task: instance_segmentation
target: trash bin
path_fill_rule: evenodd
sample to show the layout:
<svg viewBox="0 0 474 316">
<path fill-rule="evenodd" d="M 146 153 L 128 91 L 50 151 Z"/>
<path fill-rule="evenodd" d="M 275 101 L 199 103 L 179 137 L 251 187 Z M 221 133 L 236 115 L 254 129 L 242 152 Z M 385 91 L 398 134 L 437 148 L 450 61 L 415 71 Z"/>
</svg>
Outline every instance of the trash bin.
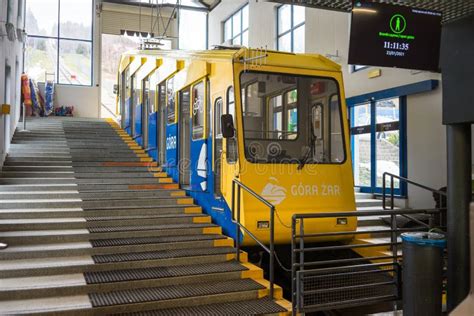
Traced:
<svg viewBox="0 0 474 316">
<path fill-rule="evenodd" d="M 414 232 L 412 233 L 404 233 L 401 235 L 403 243 L 402 247 L 403 251 L 403 272 L 402 276 L 403 286 L 403 314 L 406 316 L 433 316 L 442 315 L 443 249 L 447 246 L 444 234 L 421 232 Z"/>
</svg>

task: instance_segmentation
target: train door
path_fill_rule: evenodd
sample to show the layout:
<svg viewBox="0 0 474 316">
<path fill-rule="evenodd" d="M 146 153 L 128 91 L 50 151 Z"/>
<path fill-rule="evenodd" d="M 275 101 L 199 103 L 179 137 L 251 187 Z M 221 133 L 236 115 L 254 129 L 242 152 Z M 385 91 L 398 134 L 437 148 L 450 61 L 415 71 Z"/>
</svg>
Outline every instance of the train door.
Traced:
<svg viewBox="0 0 474 316">
<path fill-rule="evenodd" d="M 141 124 L 142 144 L 143 148 L 147 148 L 148 140 L 148 125 L 150 109 L 150 77 L 148 76 L 143 80 L 142 85 L 142 99 L 141 120 Z"/>
<path fill-rule="evenodd" d="M 208 146 L 206 128 L 206 122 L 208 114 L 206 86 L 209 87 L 209 84 L 206 85 L 205 81 L 201 80 L 192 86 L 191 103 L 191 152 L 191 184 L 190 186 L 191 190 L 199 192 L 208 191 Z"/>
<path fill-rule="evenodd" d="M 160 166 L 165 164 L 166 160 L 166 124 L 167 120 L 166 111 L 166 86 L 165 81 L 157 86 L 158 100 L 158 105 L 157 128 L 158 152 L 158 162 Z"/>
<path fill-rule="evenodd" d="M 120 90 L 119 94 L 120 106 L 120 112 L 122 116 L 121 119 L 121 126 L 124 130 L 127 127 L 126 122 L 126 116 L 128 112 L 126 101 L 127 103 L 128 85 L 127 79 L 129 72 L 129 68 L 128 68 L 120 74 Z"/>
<path fill-rule="evenodd" d="M 182 187 L 188 187 L 190 184 L 190 164 L 191 160 L 190 153 L 190 140 L 191 136 L 190 127 L 190 102 L 191 92 L 189 87 L 179 92 L 179 101 L 178 99 L 179 106 L 178 129 L 179 144 L 178 147 L 179 155 L 178 160 L 179 182 Z"/>
<path fill-rule="evenodd" d="M 128 130 L 127 131 L 130 135 L 134 136 L 135 124 L 134 120 L 135 114 L 134 116 L 135 110 L 135 97 L 136 93 L 135 86 L 135 75 L 131 75 L 129 82 L 130 86 L 129 88 L 130 92 L 130 96 L 128 104 L 127 122 L 128 122 L 127 126 Z"/>
<path fill-rule="evenodd" d="M 151 74 L 148 78 L 148 95 L 147 102 L 148 112 L 147 117 L 146 138 L 149 139 L 143 143 L 145 143 L 145 147 L 149 155 L 155 160 L 157 160 L 157 123 L 158 117 L 157 113 L 156 86 L 154 79 Z"/>
<path fill-rule="evenodd" d="M 133 79 L 131 75 L 130 77 L 130 70 L 129 68 L 125 71 L 125 75 L 124 77 L 125 81 L 124 90 L 125 88 L 124 98 L 125 102 L 124 103 L 124 110 L 122 119 L 124 122 L 124 128 L 130 135 L 131 115 L 132 97 L 133 91 L 132 87 L 133 85 Z"/>
<path fill-rule="evenodd" d="M 223 98 L 219 96 L 215 98 L 213 112 L 213 131 L 214 129 L 213 138 L 214 148 L 213 152 L 214 170 L 214 194 L 217 196 L 222 196 L 221 186 L 222 168 L 223 142 L 222 132 L 221 125 L 221 117 L 224 112 L 224 105 Z"/>
<path fill-rule="evenodd" d="M 234 178 L 238 177 L 239 166 L 238 161 L 238 148 L 237 135 L 238 131 L 236 128 L 234 137 L 230 138 L 226 138 L 224 145 L 225 146 L 221 169 L 222 173 L 222 182 L 221 187 L 223 195 L 225 195 L 230 198 L 230 194 L 232 189 L 232 182 Z M 236 116 L 236 111 L 235 109 L 236 105 L 235 100 L 234 89 L 231 85 L 227 90 L 225 107 L 226 113 L 232 115 L 234 122 L 234 126 L 235 128 L 237 123 Z"/>
<path fill-rule="evenodd" d="M 132 87 L 133 90 L 132 97 L 131 122 L 131 129 L 132 135 L 137 141 L 137 142 L 141 144 L 141 108 L 141 101 L 142 81 L 137 79 L 137 74 L 134 74 L 132 77 L 133 86 Z"/>
</svg>

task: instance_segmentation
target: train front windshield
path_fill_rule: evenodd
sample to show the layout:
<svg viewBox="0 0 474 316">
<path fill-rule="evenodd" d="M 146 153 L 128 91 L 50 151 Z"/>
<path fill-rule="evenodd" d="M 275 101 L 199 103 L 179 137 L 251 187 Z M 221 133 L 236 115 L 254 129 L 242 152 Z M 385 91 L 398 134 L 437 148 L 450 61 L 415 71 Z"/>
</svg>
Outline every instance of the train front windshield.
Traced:
<svg viewBox="0 0 474 316">
<path fill-rule="evenodd" d="M 332 78 L 258 72 L 243 72 L 240 78 L 244 135 L 245 157 L 249 162 L 258 163 L 290 163 L 299 164 L 301 168 L 305 164 L 339 164 L 345 161 L 344 139 L 338 82 Z"/>
</svg>

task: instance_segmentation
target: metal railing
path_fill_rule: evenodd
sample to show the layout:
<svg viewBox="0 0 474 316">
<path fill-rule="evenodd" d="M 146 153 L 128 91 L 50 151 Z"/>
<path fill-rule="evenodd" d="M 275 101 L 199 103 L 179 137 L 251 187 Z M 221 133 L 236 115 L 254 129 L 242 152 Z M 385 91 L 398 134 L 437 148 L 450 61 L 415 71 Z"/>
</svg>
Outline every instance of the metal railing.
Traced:
<svg viewBox="0 0 474 316">
<path fill-rule="evenodd" d="M 437 217 L 431 218 L 437 223 L 431 223 L 431 226 L 437 225 L 444 229 L 445 223 L 445 216 L 446 207 L 445 203 L 447 195 L 447 193 L 443 191 L 435 189 L 414 181 L 391 173 L 386 172 L 383 174 L 383 178 L 382 201 L 384 210 L 394 210 L 395 206 L 395 194 L 394 179 L 399 180 L 399 187 L 403 181 L 403 183 L 415 186 L 424 190 L 430 192 L 438 197 L 439 201 L 439 207 L 434 208 L 440 210 Z M 404 217 L 426 227 L 430 225 L 416 219 L 409 215 L 401 215 Z M 387 182 L 387 176 L 390 180 L 390 186 L 389 190 L 390 198 L 390 205 L 388 208 L 386 203 L 387 197 L 387 190 L 386 186 Z"/>
<path fill-rule="evenodd" d="M 399 250 L 401 243 L 400 234 L 404 232 L 425 231 L 431 229 L 421 225 L 412 224 L 399 227 L 401 216 L 436 216 L 441 210 L 393 210 L 306 214 L 295 214 L 292 218 L 291 261 L 292 291 L 292 314 L 347 308 L 365 305 L 382 304 L 391 304 L 395 309 L 398 301 L 402 299 L 401 282 L 401 264 L 402 254 Z M 356 226 L 356 228 L 343 230 L 343 223 L 365 219 L 370 220 L 389 220 L 389 226 Z M 305 225 L 313 227 L 322 223 L 326 223 L 320 233 L 305 233 Z M 328 224 L 332 219 L 336 225 L 329 228 Z M 328 242 L 331 238 L 338 241 Z M 337 225 L 338 219 L 342 225 Z"/>
<path fill-rule="evenodd" d="M 232 215 L 232 221 L 236 226 L 236 236 L 235 240 L 236 244 L 236 251 L 237 261 L 240 261 L 240 251 L 241 243 L 240 238 L 242 230 L 249 236 L 269 254 L 269 271 L 270 293 L 271 300 L 274 298 L 274 263 L 275 259 L 274 240 L 274 220 L 275 206 L 236 179 L 234 179 L 232 183 L 232 203 L 231 207 Z M 270 217 L 269 226 L 270 232 L 269 245 L 268 247 L 263 243 L 240 222 L 241 212 L 241 191 L 242 189 L 248 193 L 270 209 Z M 235 217 L 235 204 L 237 213 Z M 237 194 L 236 191 L 236 186 L 237 188 Z"/>
</svg>

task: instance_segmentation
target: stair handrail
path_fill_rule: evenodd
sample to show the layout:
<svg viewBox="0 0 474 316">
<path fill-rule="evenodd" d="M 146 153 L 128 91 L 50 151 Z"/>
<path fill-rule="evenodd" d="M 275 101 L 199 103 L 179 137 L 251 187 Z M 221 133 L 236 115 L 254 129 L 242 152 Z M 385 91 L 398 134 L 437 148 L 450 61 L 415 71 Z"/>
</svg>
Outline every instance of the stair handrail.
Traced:
<svg viewBox="0 0 474 316">
<path fill-rule="evenodd" d="M 396 289 L 394 301 L 398 301 L 402 298 L 401 285 L 401 270 L 399 249 L 401 242 L 398 237 L 401 232 L 423 231 L 427 228 L 398 228 L 397 223 L 397 216 L 415 216 L 419 214 L 430 216 L 435 216 L 440 213 L 441 209 L 397 209 L 397 210 L 329 212 L 293 214 L 291 228 L 291 279 L 292 315 L 297 315 L 319 310 L 305 304 L 304 293 L 310 294 L 305 289 L 301 278 L 314 272 L 317 267 L 327 270 L 336 268 L 328 265 L 337 262 L 342 265 L 336 267 L 344 267 L 371 266 L 392 265 L 394 270 L 394 284 Z M 368 233 L 390 233 L 390 240 L 383 244 L 391 248 L 391 254 L 386 254 L 369 257 L 358 257 L 325 259 L 319 260 L 313 257 L 308 260 L 305 254 L 318 252 L 318 248 L 326 248 L 332 250 L 340 250 L 370 247 L 366 245 L 348 243 L 344 244 L 329 245 L 322 243 L 308 245 L 305 239 L 310 240 L 315 238 L 357 235 L 362 236 Z M 306 233 L 305 228 L 305 220 L 316 220 L 344 218 L 363 218 L 375 216 L 388 216 L 390 220 L 389 228 L 385 229 L 368 231 L 357 231 L 357 228 L 349 231 L 340 230 L 340 231 L 325 230 L 314 233 Z M 365 298 L 358 298 L 353 301 L 351 306 L 357 306 L 360 299 L 362 303 Z M 376 300 L 385 301 L 387 297 L 375 297 Z M 334 290 L 328 285 L 328 291 Z M 367 264 L 367 260 L 373 261 Z"/>
<path fill-rule="evenodd" d="M 274 263 L 275 259 L 274 240 L 274 220 L 275 206 L 251 189 L 236 179 L 233 179 L 232 184 L 232 203 L 231 207 L 232 219 L 232 223 L 236 224 L 236 236 L 235 240 L 237 261 L 240 261 L 240 238 L 241 230 L 243 230 L 259 245 L 269 254 L 269 272 L 270 292 L 270 296 L 273 301 L 274 297 Z M 262 242 L 240 222 L 241 208 L 240 209 L 241 195 L 241 188 L 269 208 L 270 212 L 270 219 L 269 223 L 270 235 L 270 242 L 268 247 Z M 237 204 L 236 208 L 237 210 L 237 216 L 235 216 L 235 204 Z M 237 186 L 237 199 L 235 189 Z"/>
<path fill-rule="evenodd" d="M 398 175 L 393 174 L 388 172 L 384 172 L 382 182 L 383 180 L 382 187 L 382 204 L 384 210 L 394 210 L 394 201 L 395 197 L 394 188 L 394 179 L 398 179 L 401 182 L 407 183 L 425 190 L 430 192 L 434 194 L 438 194 L 440 197 L 440 207 L 435 209 L 443 210 L 445 208 L 443 199 L 441 198 L 447 196 L 446 192 L 436 189 L 430 187 L 420 183 Z M 387 207 L 386 202 L 387 189 L 386 186 L 386 180 L 387 176 L 390 177 L 390 208 Z M 424 223 L 421 221 L 409 215 L 403 214 L 402 216 L 417 223 L 426 227 L 431 227 L 432 225 Z M 442 216 L 441 212 L 439 216 Z"/>
</svg>

